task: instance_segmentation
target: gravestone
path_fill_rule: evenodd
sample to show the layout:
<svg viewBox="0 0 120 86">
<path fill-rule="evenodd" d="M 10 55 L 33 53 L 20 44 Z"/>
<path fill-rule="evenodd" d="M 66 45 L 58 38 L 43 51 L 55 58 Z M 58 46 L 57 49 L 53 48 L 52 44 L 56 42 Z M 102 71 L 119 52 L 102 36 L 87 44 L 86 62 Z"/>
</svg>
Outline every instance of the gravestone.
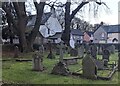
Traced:
<svg viewBox="0 0 120 86">
<path fill-rule="evenodd" d="M 109 50 L 105 49 L 103 51 L 102 57 L 103 61 L 105 59 L 109 61 L 110 55 L 110 54 Z"/>
<path fill-rule="evenodd" d="M 71 49 L 70 52 L 70 56 L 75 56 L 75 58 L 78 54 L 78 51 L 75 49 Z"/>
<path fill-rule="evenodd" d="M 98 48 L 98 55 L 102 55 L 103 51 L 103 49 L 104 49 L 102 45 L 101 44 Z"/>
<path fill-rule="evenodd" d="M 51 73 L 57 75 L 62 75 L 66 76 L 70 74 L 70 72 L 65 63 L 64 63 L 60 61 L 60 62 L 55 65 Z"/>
<path fill-rule="evenodd" d="M 43 64 L 43 59 L 40 55 L 36 53 L 36 54 L 33 55 L 33 70 L 36 71 L 43 71 L 44 69 L 43 65 L 42 62 Z"/>
<path fill-rule="evenodd" d="M 44 53 L 44 46 L 42 44 L 39 48 L 39 52 L 43 57 Z"/>
<path fill-rule="evenodd" d="M 97 79 L 97 67 L 95 63 L 93 58 L 91 57 L 90 52 L 87 52 L 87 54 L 83 59 L 82 63 L 83 75 L 85 78 L 92 79 Z"/>
<path fill-rule="evenodd" d="M 19 56 L 19 50 L 18 46 L 15 46 L 14 51 L 14 58 L 18 58 Z"/>
<path fill-rule="evenodd" d="M 49 48 L 49 53 L 47 57 L 47 58 L 51 59 L 55 59 L 55 55 L 53 53 L 52 49 L 52 45 L 50 41 L 49 42 L 48 44 Z"/>
<path fill-rule="evenodd" d="M 98 69 L 99 70 L 105 69 L 104 68 L 104 61 L 100 60 L 95 60 L 97 59 L 94 60 Z"/>
<path fill-rule="evenodd" d="M 109 60 L 105 59 L 102 61 L 104 62 L 104 66 L 107 67 L 108 67 L 108 61 Z"/>
<path fill-rule="evenodd" d="M 78 58 L 83 58 L 84 56 L 84 46 L 82 44 L 79 48 L 78 46 Z"/>
<path fill-rule="evenodd" d="M 107 48 L 111 54 L 114 54 L 115 52 L 115 47 L 116 46 L 112 45 L 108 47 Z"/>
<path fill-rule="evenodd" d="M 90 46 L 90 50 L 91 56 L 95 59 L 97 59 L 97 46 L 93 44 L 93 45 Z"/>
</svg>

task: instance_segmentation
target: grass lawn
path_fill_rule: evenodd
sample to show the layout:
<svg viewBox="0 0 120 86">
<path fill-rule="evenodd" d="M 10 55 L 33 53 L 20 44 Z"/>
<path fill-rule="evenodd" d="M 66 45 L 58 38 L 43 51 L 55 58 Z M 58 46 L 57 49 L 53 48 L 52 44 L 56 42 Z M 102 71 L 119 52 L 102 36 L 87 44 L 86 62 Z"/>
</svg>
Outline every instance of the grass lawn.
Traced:
<svg viewBox="0 0 120 86">
<path fill-rule="evenodd" d="M 42 72 L 38 72 L 32 71 L 32 62 L 16 62 L 12 57 L 12 55 L 3 55 L 3 59 L 10 59 L 10 61 L 3 61 L 2 64 L 2 79 L 4 83 L 8 83 L 11 84 L 9 83 L 22 84 L 117 84 L 120 80 L 118 80 L 118 72 L 116 72 L 112 79 L 110 81 L 96 80 L 85 79 L 78 77 L 68 76 L 52 75 L 51 73 L 52 69 L 54 66 L 59 60 L 59 56 L 56 56 L 56 59 L 48 59 L 46 58 L 48 54 L 46 53 L 44 57 L 44 59 L 43 63 L 46 69 Z M 81 63 L 82 61 L 80 60 L 78 64 L 69 66 L 70 71 L 74 71 L 74 72 L 78 70 L 82 67 Z M 32 54 L 34 53 L 29 53 L 27 54 L 22 54 L 20 58 L 23 58 L 32 59 Z M 118 58 L 117 54 L 113 54 L 115 55 L 111 55 L 111 61 L 115 61 L 116 59 L 116 62 Z M 101 75 L 106 75 L 108 74 L 106 70 L 104 73 L 102 73 L 100 72 Z M 64 55 L 68 58 L 69 55 Z M 101 58 L 101 56 L 98 56 L 98 58 Z"/>
</svg>

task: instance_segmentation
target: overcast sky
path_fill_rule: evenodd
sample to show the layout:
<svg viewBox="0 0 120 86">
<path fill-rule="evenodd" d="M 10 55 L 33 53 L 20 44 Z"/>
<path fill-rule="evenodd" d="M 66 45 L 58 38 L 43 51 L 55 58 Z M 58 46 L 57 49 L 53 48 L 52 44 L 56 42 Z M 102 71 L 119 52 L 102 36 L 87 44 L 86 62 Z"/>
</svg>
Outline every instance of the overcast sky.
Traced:
<svg viewBox="0 0 120 86">
<path fill-rule="evenodd" d="M 80 13 L 76 15 L 80 16 L 79 15 L 84 17 L 80 17 L 80 19 L 82 19 L 89 22 L 89 23 L 93 24 L 100 23 L 102 21 L 106 23 L 107 24 L 111 24 L 109 25 L 113 24 L 111 25 L 118 24 L 118 3 L 120 0 L 102 0 L 100 1 L 105 2 L 110 9 L 108 9 L 104 6 L 99 6 L 99 11 L 97 17 L 95 17 L 91 14 L 87 11 L 89 10 L 87 10 L 81 15 L 82 14 Z M 65 3 L 67 1 L 65 0 L 57 0 Z M 75 9 L 76 6 L 75 5 L 70 8 Z M 52 0 L 54 1 L 56 0 Z"/>
</svg>

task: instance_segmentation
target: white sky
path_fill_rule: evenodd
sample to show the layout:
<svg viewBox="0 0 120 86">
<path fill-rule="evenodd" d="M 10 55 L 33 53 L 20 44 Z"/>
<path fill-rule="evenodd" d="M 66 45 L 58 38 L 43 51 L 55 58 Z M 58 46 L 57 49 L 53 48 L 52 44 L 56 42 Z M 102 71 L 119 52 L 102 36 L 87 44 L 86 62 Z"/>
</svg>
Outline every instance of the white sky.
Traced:
<svg viewBox="0 0 120 86">
<path fill-rule="evenodd" d="M 113 24 L 118 24 L 118 3 L 120 0 L 102 0 L 100 1 L 105 2 L 110 9 L 109 11 L 107 8 L 106 8 L 102 6 L 99 6 L 99 8 L 98 15 L 95 19 L 91 13 L 90 15 L 87 9 L 83 15 L 81 16 L 84 16 L 79 18 L 82 19 L 89 22 L 89 23 L 93 24 L 100 23 L 102 21 L 106 23 L 106 24 L 115 25 Z M 65 2 L 65 0 L 59 0 L 57 1 Z M 74 6 L 70 8 L 74 9 L 76 7 Z M 52 0 L 54 1 L 56 0 Z"/>
<path fill-rule="evenodd" d="M 118 24 L 118 1 L 120 1 L 120 0 L 102 0 L 105 1 L 109 8 L 110 8 L 111 13 L 107 14 L 105 12 L 102 12 L 102 13 L 101 12 L 99 18 L 96 19 L 94 19 L 94 21 L 91 20 L 90 23 L 96 23 L 97 21 L 98 23 L 102 21 L 108 24 L 112 24 L 113 26 L 114 24 Z M 85 19 L 89 21 L 89 19 Z M 92 19 L 92 18 L 91 18 Z"/>
</svg>

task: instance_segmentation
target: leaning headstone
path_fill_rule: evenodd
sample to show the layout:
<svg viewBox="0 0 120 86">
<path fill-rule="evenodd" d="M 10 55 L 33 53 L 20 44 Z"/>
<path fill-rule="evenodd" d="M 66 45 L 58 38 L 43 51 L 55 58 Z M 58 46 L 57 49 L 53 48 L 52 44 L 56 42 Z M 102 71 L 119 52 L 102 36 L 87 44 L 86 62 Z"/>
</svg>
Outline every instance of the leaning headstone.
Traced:
<svg viewBox="0 0 120 86">
<path fill-rule="evenodd" d="M 33 57 L 33 70 L 36 71 L 43 71 L 44 69 L 43 65 L 42 62 L 43 64 L 43 59 L 40 55 L 36 54 L 34 54 Z"/>
<path fill-rule="evenodd" d="M 51 73 L 57 75 L 62 75 L 66 76 L 70 74 L 70 72 L 65 63 L 61 62 L 60 62 L 56 64 L 53 69 Z"/>
<path fill-rule="evenodd" d="M 78 55 L 78 51 L 75 49 L 71 49 L 70 52 L 70 56 L 77 56 Z"/>
<path fill-rule="evenodd" d="M 91 56 L 95 59 L 97 59 L 97 46 L 93 44 L 93 45 L 90 46 L 90 50 Z"/>
<path fill-rule="evenodd" d="M 87 52 L 87 54 L 83 59 L 82 63 L 83 75 L 85 78 L 92 79 L 97 79 L 97 67 L 95 63 L 93 58 L 91 57 L 90 53 Z"/>
<path fill-rule="evenodd" d="M 18 58 L 19 56 L 19 50 L 18 46 L 15 46 L 14 51 L 14 58 Z"/>
<path fill-rule="evenodd" d="M 109 61 L 110 55 L 110 54 L 109 50 L 105 49 L 103 51 L 102 59 L 104 60 L 105 59 Z"/>
<path fill-rule="evenodd" d="M 78 58 L 83 58 L 84 56 L 84 46 L 82 44 L 79 48 L 78 46 Z"/>
</svg>

